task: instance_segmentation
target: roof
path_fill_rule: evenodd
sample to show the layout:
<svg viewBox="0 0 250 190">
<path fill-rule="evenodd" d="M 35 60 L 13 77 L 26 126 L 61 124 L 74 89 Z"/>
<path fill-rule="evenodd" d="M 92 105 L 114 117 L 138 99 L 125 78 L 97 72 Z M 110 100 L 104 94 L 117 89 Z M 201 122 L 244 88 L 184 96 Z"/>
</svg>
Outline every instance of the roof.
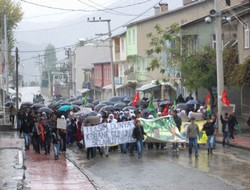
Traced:
<svg viewBox="0 0 250 190">
<path fill-rule="evenodd" d="M 240 15 L 241 16 L 245 14 L 249 13 L 250 9 L 250 4 L 248 1 L 247 3 L 238 5 L 234 5 L 236 6 L 230 8 L 230 12 L 231 11 L 233 10 L 234 12 L 238 16 Z M 198 19 L 190 21 L 191 22 L 187 22 L 181 25 L 181 27 L 186 27 L 193 24 L 197 23 L 201 21 L 205 21 L 203 20 L 208 16 L 210 15 L 208 15 L 203 17 L 202 17 Z M 225 9 L 221 11 L 222 13 L 222 15 L 227 13 L 229 12 L 228 9 Z M 233 15 L 232 16 L 232 20 L 235 19 L 236 19 L 235 14 Z M 227 22 L 226 20 L 225 22 Z"/>
<path fill-rule="evenodd" d="M 103 87 L 102 89 L 108 89 L 106 90 L 112 89 L 112 84 L 110 84 L 108 85 Z M 126 85 L 117 85 L 116 83 L 115 88 L 115 89 L 119 89 L 125 86 Z"/>
<path fill-rule="evenodd" d="M 159 87 L 159 85 L 154 84 L 150 83 L 145 85 L 144 85 L 139 88 L 136 89 L 136 91 L 146 91 L 156 87 Z"/>
<path fill-rule="evenodd" d="M 112 35 L 112 38 L 119 37 L 125 35 L 127 30 L 124 30 L 116 34 Z"/>
<path fill-rule="evenodd" d="M 100 64 L 98 65 L 103 64 L 110 64 L 110 62 L 99 62 L 95 63 L 92 63 L 93 65 Z"/>
<path fill-rule="evenodd" d="M 167 13 L 162 13 L 158 15 L 150 16 L 152 17 L 147 17 L 147 18 L 132 22 L 125 26 L 130 26 L 135 25 L 139 23 L 141 23 L 147 21 L 152 20 L 156 18 L 162 17 L 167 15 L 170 14 L 180 11 L 181 11 L 187 8 L 198 5 L 199 4 L 207 2 L 207 0 L 203 0 L 195 2 L 192 3 L 181 7 L 170 11 L 165 12 Z"/>
</svg>

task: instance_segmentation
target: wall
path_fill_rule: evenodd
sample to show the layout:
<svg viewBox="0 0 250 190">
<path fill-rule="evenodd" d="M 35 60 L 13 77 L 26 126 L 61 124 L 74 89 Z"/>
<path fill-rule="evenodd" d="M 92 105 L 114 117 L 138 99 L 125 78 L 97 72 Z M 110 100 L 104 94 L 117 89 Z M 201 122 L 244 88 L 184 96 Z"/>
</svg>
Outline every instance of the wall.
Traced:
<svg viewBox="0 0 250 190">
<path fill-rule="evenodd" d="M 137 27 L 135 24 L 134 26 L 130 26 L 127 28 L 126 39 L 127 54 L 128 56 L 131 55 L 137 55 L 138 51 L 137 53 L 137 45 L 139 38 L 138 39 Z"/>
</svg>

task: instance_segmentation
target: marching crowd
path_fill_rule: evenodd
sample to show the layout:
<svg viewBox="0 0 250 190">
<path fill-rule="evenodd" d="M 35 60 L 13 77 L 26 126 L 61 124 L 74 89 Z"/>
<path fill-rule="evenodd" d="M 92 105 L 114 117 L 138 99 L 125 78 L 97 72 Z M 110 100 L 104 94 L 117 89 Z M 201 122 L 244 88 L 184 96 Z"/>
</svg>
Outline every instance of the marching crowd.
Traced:
<svg viewBox="0 0 250 190">
<path fill-rule="evenodd" d="M 42 154 L 49 155 L 53 149 L 55 161 L 59 158 L 59 154 L 65 152 L 67 147 L 75 143 L 77 144 L 80 149 L 84 148 L 84 143 L 83 126 L 90 126 L 94 124 L 87 118 L 83 119 L 77 118 L 71 111 L 59 112 L 55 109 L 53 113 L 37 112 L 36 110 L 29 108 L 18 109 L 17 116 L 18 127 L 20 131 L 20 137 L 24 137 L 25 146 L 25 150 L 30 150 L 32 143 L 35 154 Z M 150 142 L 144 143 L 143 140 L 146 135 L 139 119 L 144 118 L 153 119 L 154 117 L 152 113 L 144 114 L 141 110 L 137 109 L 136 111 L 110 111 L 112 112 L 100 111 L 97 115 L 99 118 L 99 123 L 110 123 L 125 122 L 130 120 L 134 123 L 135 127 L 132 135 L 136 142 L 117 145 L 115 146 L 91 147 L 86 149 L 87 159 L 95 157 L 98 152 L 101 156 L 105 155 L 107 158 L 110 152 L 118 150 L 120 146 L 120 152 L 124 154 L 129 153 L 129 156 L 134 156 L 134 151 L 136 150 L 139 158 L 141 158 L 143 148 L 146 144 L 149 150 L 154 148 L 159 149 L 163 149 L 166 147 L 166 143 L 154 143 Z M 212 154 L 212 151 L 215 147 L 215 132 L 218 128 L 216 116 L 214 115 L 207 115 L 206 110 L 202 107 L 198 110 L 207 120 L 202 129 L 206 132 L 207 137 L 207 146 L 208 154 Z M 200 136 L 200 130 L 198 126 L 195 122 L 194 116 L 189 118 L 190 123 L 186 132 L 186 136 L 189 142 L 189 155 L 192 156 L 192 149 L 194 148 L 195 157 L 198 157 L 198 140 Z M 220 118 L 223 125 L 223 146 L 230 146 L 230 139 L 234 139 L 234 128 L 238 123 L 234 115 L 232 114 L 225 114 L 225 116 Z M 182 120 L 180 116 L 184 112 L 175 109 L 167 112 L 172 116 L 179 131 L 181 131 Z M 66 130 L 57 128 L 57 118 L 66 119 Z M 173 152 L 179 152 L 179 144 L 183 146 L 185 145 L 182 143 L 173 142 L 172 145 Z M 158 117 L 162 116 L 162 112 L 158 112 Z"/>
</svg>

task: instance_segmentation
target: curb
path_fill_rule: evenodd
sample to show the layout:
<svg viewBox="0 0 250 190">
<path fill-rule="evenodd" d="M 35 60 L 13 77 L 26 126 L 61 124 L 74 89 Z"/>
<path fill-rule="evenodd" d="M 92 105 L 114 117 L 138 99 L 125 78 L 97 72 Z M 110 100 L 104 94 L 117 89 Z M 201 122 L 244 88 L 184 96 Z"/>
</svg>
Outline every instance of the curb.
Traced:
<svg viewBox="0 0 250 190">
<path fill-rule="evenodd" d="M 75 161 L 68 157 L 70 156 L 67 156 L 67 153 L 65 156 L 67 160 L 69 160 L 82 174 L 86 177 L 89 182 L 93 187 L 95 190 L 98 190 L 99 188 L 94 182 L 94 180 L 90 179 L 90 177 L 84 172 L 82 168 L 79 167 Z"/>
<path fill-rule="evenodd" d="M 250 152 L 250 147 L 242 146 L 243 145 L 230 144 L 231 147 L 238 148 L 246 150 L 249 150 Z M 222 142 L 220 141 L 216 141 L 216 143 L 222 144 Z"/>
</svg>

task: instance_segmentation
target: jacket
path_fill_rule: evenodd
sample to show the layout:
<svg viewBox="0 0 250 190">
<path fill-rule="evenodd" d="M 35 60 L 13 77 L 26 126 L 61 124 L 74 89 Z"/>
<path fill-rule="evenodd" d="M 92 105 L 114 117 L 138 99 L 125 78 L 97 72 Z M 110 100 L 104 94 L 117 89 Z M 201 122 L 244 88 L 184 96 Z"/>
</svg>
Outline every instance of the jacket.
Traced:
<svg viewBox="0 0 250 190">
<path fill-rule="evenodd" d="M 214 129 L 214 122 L 207 122 L 203 125 L 203 129 L 201 130 L 205 131 L 207 136 L 209 136 L 213 135 L 215 130 Z"/>
<path fill-rule="evenodd" d="M 145 134 L 143 126 L 140 126 L 140 129 L 137 125 L 133 130 L 132 137 L 137 140 L 144 140 L 144 135 L 146 135 L 146 132 Z"/>
</svg>

